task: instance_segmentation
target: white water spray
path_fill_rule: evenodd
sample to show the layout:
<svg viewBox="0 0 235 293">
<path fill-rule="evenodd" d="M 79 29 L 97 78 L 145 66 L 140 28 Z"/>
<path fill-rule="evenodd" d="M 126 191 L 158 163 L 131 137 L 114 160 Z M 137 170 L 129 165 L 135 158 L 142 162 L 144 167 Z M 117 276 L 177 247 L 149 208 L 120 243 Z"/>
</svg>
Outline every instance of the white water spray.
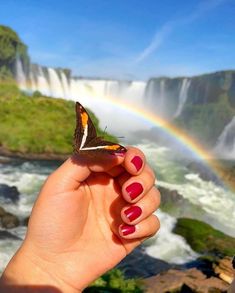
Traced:
<svg viewBox="0 0 235 293">
<path fill-rule="evenodd" d="M 184 78 L 182 83 L 179 95 L 179 101 L 178 106 L 176 112 L 174 116 L 174 118 L 179 117 L 182 112 L 184 106 L 187 100 L 188 96 L 188 90 L 190 86 L 191 80 L 190 80 L 186 78 Z"/>
</svg>

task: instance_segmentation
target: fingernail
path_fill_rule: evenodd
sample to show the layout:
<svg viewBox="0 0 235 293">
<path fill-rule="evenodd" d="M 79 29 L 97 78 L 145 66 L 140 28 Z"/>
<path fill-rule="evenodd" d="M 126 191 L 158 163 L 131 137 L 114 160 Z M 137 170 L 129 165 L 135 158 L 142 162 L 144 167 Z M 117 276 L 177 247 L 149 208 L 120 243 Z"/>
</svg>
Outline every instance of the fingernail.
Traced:
<svg viewBox="0 0 235 293">
<path fill-rule="evenodd" d="M 122 157 L 126 156 L 125 155 L 125 152 L 116 152 L 111 155 Z"/>
<path fill-rule="evenodd" d="M 143 163 L 142 159 L 138 156 L 135 156 L 131 161 L 135 167 L 138 172 L 141 168 L 143 164 Z"/>
<path fill-rule="evenodd" d="M 138 206 L 133 206 L 124 211 L 124 213 L 129 220 L 131 222 L 138 218 L 142 213 L 142 209 Z"/>
<path fill-rule="evenodd" d="M 123 235 L 124 236 L 134 233 L 136 229 L 134 225 L 123 225 L 120 227 L 121 231 L 121 232 Z"/>
<path fill-rule="evenodd" d="M 133 200 L 143 192 L 143 188 L 141 184 L 137 182 L 135 182 L 126 187 L 126 190 L 131 199 L 132 200 Z"/>
<path fill-rule="evenodd" d="M 112 153 L 110 154 L 116 156 L 124 157 L 127 151 L 126 148 L 122 147 L 120 150 Z"/>
</svg>

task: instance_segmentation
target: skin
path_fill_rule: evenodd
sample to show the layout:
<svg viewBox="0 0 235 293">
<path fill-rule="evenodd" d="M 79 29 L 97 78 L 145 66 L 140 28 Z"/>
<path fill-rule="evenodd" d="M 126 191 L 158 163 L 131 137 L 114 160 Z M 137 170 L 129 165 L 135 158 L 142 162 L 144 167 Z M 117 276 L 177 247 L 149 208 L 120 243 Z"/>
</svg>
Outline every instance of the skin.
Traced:
<svg viewBox="0 0 235 293">
<path fill-rule="evenodd" d="M 0 292 L 80 292 L 93 281 L 116 265 L 128 254 L 142 242 L 156 233 L 159 228 L 159 220 L 153 213 L 160 204 L 160 196 L 158 190 L 154 187 L 155 177 L 152 170 L 145 161 L 144 155 L 138 148 L 129 148 L 123 156 L 105 154 L 95 158 L 87 159 L 77 155 L 70 158 L 48 177 L 37 199 L 32 211 L 25 240 L 6 268 L 0 281 Z M 125 188 L 133 182 L 141 183 L 143 187 L 143 193 L 132 201 Z M 142 214 L 135 220 L 130 223 L 124 212 L 128 208 L 133 205 L 138 206 L 142 209 Z M 134 233 L 124 236 L 121 229 L 123 224 L 135 225 L 136 229 Z M 143 162 L 142 168 L 137 171 L 135 166 L 131 161 L 135 156 L 139 156 Z"/>
</svg>

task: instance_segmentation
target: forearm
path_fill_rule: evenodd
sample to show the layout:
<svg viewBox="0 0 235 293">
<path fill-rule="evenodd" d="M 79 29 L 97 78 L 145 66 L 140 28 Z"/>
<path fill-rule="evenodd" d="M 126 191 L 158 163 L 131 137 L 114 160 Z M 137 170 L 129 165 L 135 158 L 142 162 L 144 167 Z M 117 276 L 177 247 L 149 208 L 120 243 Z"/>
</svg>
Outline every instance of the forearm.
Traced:
<svg viewBox="0 0 235 293">
<path fill-rule="evenodd" d="M 1 277 L 0 282 L 0 292 L 5 293 L 55 293 L 80 293 L 81 290 L 73 288 L 60 279 L 55 277 L 54 271 L 50 272 L 48 269 L 46 270 L 41 266 L 34 263 L 27 255 L 23 253 L 19 250 L 16 254 L 11 260 L 7 266 Z"/>
</svg>

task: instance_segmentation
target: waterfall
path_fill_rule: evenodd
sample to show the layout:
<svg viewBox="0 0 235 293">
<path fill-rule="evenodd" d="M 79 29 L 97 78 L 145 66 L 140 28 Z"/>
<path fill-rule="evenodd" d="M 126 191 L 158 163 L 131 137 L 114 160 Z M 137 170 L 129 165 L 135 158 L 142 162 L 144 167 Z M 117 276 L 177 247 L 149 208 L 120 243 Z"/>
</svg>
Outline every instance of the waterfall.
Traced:
<svg viewBox="0 0 235 293">
<path fill-rule="evenodd" d="M 26 85 L 26 77 L 19 59 L 16 64 L 16 79 L 20 88 L 29 92 L 38 91 L 47 96 L 56 97 L 73 100 L 79 100 L 80 102 L 89 97 L 96 96 L 102 99 L 104 97 L 112 97 L 118 99 L 126 100 L 142 106 L 146 84 L 144 81 L 123 81 L 113 80 L 91 79 L 84 79 L 72 77 L 67 77 L 63 70 L 43 67 L 36 65 L 31 65 L 28 79 L 29 81 Z"/>
<path fill-rule="evenodd" d="M 165 113 L 164 112 L 165 100 L 165 79 L 162 79 L 160 82 L 160 105 L 159 105 L 161 112 Z"/>
<path fill-rule="evenodd" d="M 62 83 L 56 70 L 52 69 L 53 68 L 48 68 L 48 72 L 50 85 L 51 89 L 51 96 L 56 97 L 65 98 L 65 92 L 64 94 Z"/>
<path fill-rule="evenodd" d="M 63 89 L 64 97 L 65 99 L 69 99 L 71 95 L 70 90 L 69 82 L 64 72 L 62 70 L 61 75 L 61 80 Z"/>
<path fill-rule="evenodd" d="M 44 74 L 43 70 L 41 66 L 38 66 L 38 74 L 36 76 L 36 81 L 37 91 L 38 91 L 47 96 L 53 95 L 52 94 L 50 88 L 49 82 L 47 80 L 46 76 Z"/>
<path fill-rule="evenodd" d="M 235 115 L 232 120 L 226 125 L 223 131 L 219 137 L 215 147 L 214 150 L 215 153 L 220 157 L 229 159 L 233 158 L 234 160 L 235 156 Z"/>
<path fill-rule="evenodd" d="M 145 107 L 147 106 L 149 110 L 153 112 L 158 115 L 165 116 L 167 107 L 167 88 L 168 84 L 166 78 L 159 78 L 155 79 L 150 79 L 147 84 L 145 90 L 144 96 L 145 100 Z"/>
<path fill-rule="evenodd" d="M 179 101 L 178 106 L 174 115 L 174 118 L 179 117 L 183 109 L 185 103 L 186 103 L 188 95 L 188 90 L 190 86 L 191 80 L 190 80 L 186 78 L 184 78 L 180 89 L 179 97 Z"/>
<path fill-rule="evenodd" d="M 23 91 L 26 91 L 28 89 L 27 84 L 27 79 L 23 69 L 23 65 L 21 59 L 18 57 L 17 56 L 15 65 L 16 71 L 16 80 L 18 84 Z"/>
</svg>

